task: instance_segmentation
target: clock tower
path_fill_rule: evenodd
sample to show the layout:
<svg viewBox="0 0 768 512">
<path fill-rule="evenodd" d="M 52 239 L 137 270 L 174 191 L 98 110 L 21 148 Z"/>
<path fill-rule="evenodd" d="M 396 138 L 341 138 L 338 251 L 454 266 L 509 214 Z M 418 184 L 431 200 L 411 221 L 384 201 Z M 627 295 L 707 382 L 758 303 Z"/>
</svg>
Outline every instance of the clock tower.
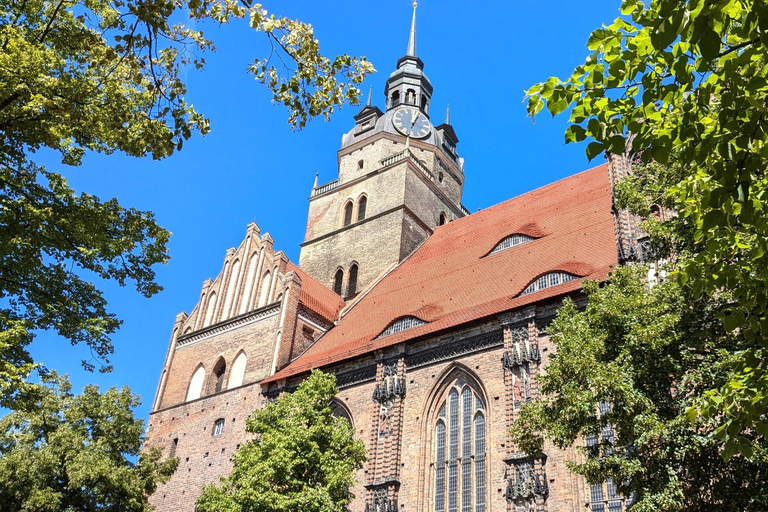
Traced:
<svg viewBox="0 0 768 512">
<path fill-rule="evenodd" d="M 424 71 L 424 63 L 416 54 L 416 6 L 415 2 L 406 55 L 398 60 L 397 67 L 387 80 L 385 88 L 385 112 L 372 104 L 370 94 L 367 105 L 354 116 L 356 126 L 342 137 L 342 146 L 338 153 L 338 179 L 312 187 L 307 227 L 300 255 L 301 268 L 348 300 L 363 292 L 406 258 L 440 226 L 468 213 L 461 205 L 464 176 L 463 159 L 455 152 L 458 139 L 446 111 L 446 121 L 435 127 L 429 114 L 433 88 Z"/>
</svg>

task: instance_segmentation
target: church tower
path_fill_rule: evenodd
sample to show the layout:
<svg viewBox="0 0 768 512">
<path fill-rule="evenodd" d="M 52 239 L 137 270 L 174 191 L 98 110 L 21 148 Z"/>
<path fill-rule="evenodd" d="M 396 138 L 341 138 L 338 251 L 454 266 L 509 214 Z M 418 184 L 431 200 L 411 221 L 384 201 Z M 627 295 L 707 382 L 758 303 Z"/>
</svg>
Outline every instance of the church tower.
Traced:
<svg viewBox="0 0 768 512">
<path fill-rule="evenodd" d="M 462 160 L 455 151 L 458 140 L 446 110 L 446 121 L 436 127 L 429 116 L 433 86 L 424 73 L 424 64 L 416 53 L 416 2 L 415 4 L 406 54 L 397 61 L 397 67 L 387 80 L 385 88 L 385 111 L 371 104 L 370 92 L 367 105 L 356 115 L 354 128 L 344 135 L 338 155 L 338 179 L 322 185 L 315 184 L 311 192 L 306 232 L 300 255 L 300 268 L 346 299 L 350 299 L 383 276 L 424 242 L 438 226 L 468 214 L 461 204 L 464 177 Z"/>
</svg>

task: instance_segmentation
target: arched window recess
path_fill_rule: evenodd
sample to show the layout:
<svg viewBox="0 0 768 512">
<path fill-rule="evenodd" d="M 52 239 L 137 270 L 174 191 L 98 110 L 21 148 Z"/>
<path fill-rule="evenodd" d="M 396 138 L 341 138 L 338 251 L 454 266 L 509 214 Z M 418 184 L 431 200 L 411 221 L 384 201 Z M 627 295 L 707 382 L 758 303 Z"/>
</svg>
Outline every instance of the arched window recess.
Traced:
<svg viewBox="0 0 768 512">
<path fill-rule="evenodd" d="M 224 379 L 226 371 L 226 363 L 223 357 L 220 357 L 214 367 L 212 374 L 213 382 L 213 386 L 212 393 L 218 393 L 224 389 Z"/>
</svg>

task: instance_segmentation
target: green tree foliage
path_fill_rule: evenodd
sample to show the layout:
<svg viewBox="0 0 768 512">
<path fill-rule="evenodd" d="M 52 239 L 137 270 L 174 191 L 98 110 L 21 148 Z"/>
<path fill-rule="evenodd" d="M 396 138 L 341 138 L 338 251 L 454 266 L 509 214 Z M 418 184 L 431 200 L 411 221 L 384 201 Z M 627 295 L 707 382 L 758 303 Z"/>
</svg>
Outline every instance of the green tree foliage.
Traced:
<svg viewBox="0 0 768 512">
<path fill-rule="evenodd" d="M 209 130 L 208 120 L 185 101 L 186 89 L 180 73 L 186 66 L 204 67 L 203 53 L 214 48 L 202 32 L 184 25 L 183 20 L 223 23 L 239 19 L 247 20 L 253 29 L 264 33 L 273 46 L 272 57 L 256 61 L 251 69 L 257 80 L 267 86 L 276 101 L 288 106 L 290 126 L 300 128 L 315 115 L 329 116 L 340 104 L 359 102 L 358 84 L 374 69 L 366 60 L 344 55 L 331 59 L 322 55 L 310 24 L 269 15 L 260 5 L 226 0 L 177 1 L 171 0 L 0 0 L 0 255 L 0 405 L 10 405 L 34 364 L 26 349 L 36 329 L 52 329 L 73 344 L 85 342 L 95 357 L 83 365 L 92 370 L 96 361 L 104 371 L 109 369 L 110 337 L 121 322 L 108 311 L 103 295 L 81 272 L 124 285 L 131 281 L 142 295 L 150 296 L 160 290 L 152 266 L 167 261 L 168 232 L 155 223 L 152 213 L 123 207 L 116 200 L 102 201 L 93 195 L 72 191 L 62 173 L 43 168 L 34 161 L 35 152 L 47 149 L 60 153 L 64 165 L 79 165 L 86 151 L 121 152 L 138 157 L 164 158 L 175 152 L 195 131 L 204 134 Z"/>
<path fill-rule="evenodd" d="M 647 287 L 645 266 L 619 267 L 606 287 L 590 281 L 584 287 L 590 301 L 582 312 L 568 299 L 548 330 L 556 349 L 539 381 L 544 399 L 525 406 L 512 434 L 523 450 L 537 454 L 542 448 L 541 431 L 561 449 L 579 443 L 586 456 L 582 462 L 570 462 L 570 469 L 598 484 L 610 478 L 618 484 L 624 496 L 637 495 L 634 511 L 762 511 L 768 509 L 768 452 L 764 446 L 751 451 L 749 456 L 722 457 L 723 442 L 713 436 L 720 419 L 703 416 L 687 417 L 686 412 L 708 390 L 728 384 L 738 349 L 749 344 L 742 335 L 725 330 L 718 316 L 719 305 L 731 299 L 722 295 L 718 300 L 698 300 L 672 279 Z M 591 437 L 599 443 L 585 448 L 584 440 Z M 758 433 L 745 434 L 751 442 L 759 437 Z"/>
<path fill-rule="evenodd" d="M 528 112 L 533 116 L 546 107 L 553 116 L 570 108 L 571 125 L 565 133 L 566 143 L 592 139 L 585 150 L 590 159 L 606 151 L 620 154 L 629 149 L 642 154 L 643 161 L 664 164 L 674 160 L 679 171 L 670 174 L 657 165 L 646 169 L 648 181 L 678 177 L 656 192 L 678 212 L 691 250 L 676 260 L 675 278 L 694 299 L 728 297 L 728 302 L 719 301 L 715 316 L 727 333 L 744 340 L 738 348 L 717 345 L 712 348 L 726 351 L 731 377 L 700 393 L 699 400 L 691 402 L 691 415 L 702 414 L 720 424 L 714 434 L 725 442 L 725 456 L 737 450 L 749 457 L 751 444 L 758 449 L 768 431 L 768 283 L 768 175 L 768 60 L 768 4 L 763 0 L 652 0 L 647 4 L 639 0 L 623 0 L 620 19 L 591 33 L 587 46 L 593 53 L 564 81 L 554 77 L 528 90 Z"/>
<path fill-rule="evenodd" d="M 174 458 L 161 461 L 159 448 L 139 454 L 144 426 L 142 420 L 133 418 L 133 408 L 139 405 L 138 397 L 126 387 L 101 393 L 96 386 L 88 386 L 81 395 L 73 395 L 67 378 L 51 373 L 44 378 L 44 383 L 28 390 L 30 400 L 0 421 L 0 512 L 37 512 L 94 511 L 139 512 L 148 511 L 147 497 L 154 491 L 158 483 L 166 481 L 175 470 L 178 460 Z M 131 461 L 138 457 L 138 464 Z"/>
<path fill-rule="evenodd" d="M 333 417 L 329 402 L 337 392 L 334 376 L 314 371 L 293 393 L 285 394 L 256 412 L 247 421 L 247 432 L 255 434 L 255 439 L 245 445 L 235 454 L 233 473 L 223 478 L 219 486 L 207 486 L 198 501 L 197 508 L 202 512 L 346 512 L 348 503 L 354 498 L 350 490 L 354 482 L 354 471 L 360 469 L 365 459 L 365 448 L 363 442 L 353 438 L 354 430 L 346 419 Z"/>
</svg>

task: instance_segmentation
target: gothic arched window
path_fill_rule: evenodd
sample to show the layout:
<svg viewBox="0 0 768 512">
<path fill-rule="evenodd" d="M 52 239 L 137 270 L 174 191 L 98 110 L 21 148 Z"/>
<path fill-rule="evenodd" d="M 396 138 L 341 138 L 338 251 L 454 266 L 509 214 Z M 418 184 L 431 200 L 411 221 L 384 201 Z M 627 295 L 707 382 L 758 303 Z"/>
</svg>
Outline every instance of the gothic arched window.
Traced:
<svg viewBox="0 0 768 512">
<path fill-rule="evenodd" d="M 446 397 L 440 406 L 434 428 L 435 439 L 434 512 L 485 512 L 486 508 L 485 409 L 481 397 L 464 380 L 460 380 L 450 387 Z"/>
<path fill-rule="evenodd" d="M 343 226 L 345 227 L 351 224 L 352 222 L 353 207 L 353 203 L 350 201 L 346 203 L 344 210 Z"/>
<path fill-rule="evenodd" d="M 339 295 L 343 294 L 342 293 L 343 274 L 343 270 L 339 269 L 336 273 L 334 277 L 334 280 L 333 291 Z"/>
<path fill-rule="evenodd" d="M 214 367 L 213 372 L 214 386 L 213 393 L 218 393 L 224 389 L 224 378 L 226 370 L 226 364 L 224 358 L 219 358 L 219 359 Z"/>
<path fill-rule="evenodd" d="M 244 380 L 244 376 L 247 362 L 247 358 L 245 352 L 240 352 L 234 361 L 230 374 L 230 378 L 228 384 L 228 389 L 234 388 L 242 385 Z"/>
<path fill-rule="evenodd" d="M 347 297 L 352 297 L 356 294 L 358 271 L 358 267 L 355 263 L 350 267 L 349 271 L 347 289 Z"/>
<path fill-rule="evenodd" d="M 444 213 L 441 213 L 439 219 L 439 224 L 437 225 L 441 226 L 444 225 L 446 221 L 446 217 Z"/>
<path fill-rule="evenodd" d="M 367 196 L 362 196 L 358 202 L 358 207 L 357 220 L 358 222 L 364 220 L 366 216 L 367 202 Z"/>
<path fill-rule="evenodd" d="M 202 391 L 203 386 L 205 379 L 205 369 L 201 364 L 196 370 L 191 378 L 187 394 L 186 401 L 194 400 L 200 398 Z"/>
</svg>

